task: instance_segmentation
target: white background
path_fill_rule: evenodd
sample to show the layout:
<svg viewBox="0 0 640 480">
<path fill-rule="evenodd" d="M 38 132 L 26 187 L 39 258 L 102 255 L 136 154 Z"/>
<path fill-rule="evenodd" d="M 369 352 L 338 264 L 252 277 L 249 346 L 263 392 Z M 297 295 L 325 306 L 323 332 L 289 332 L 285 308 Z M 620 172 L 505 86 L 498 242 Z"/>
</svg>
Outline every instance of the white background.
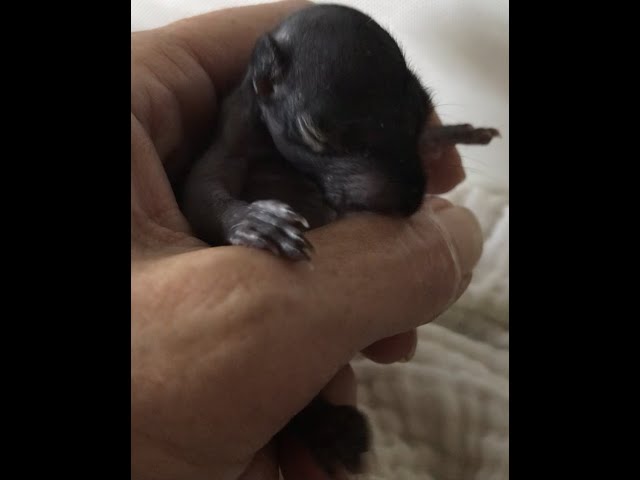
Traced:
<svg viewBox="0 0 640 480">
<path fill-rule="evenodd" d="M 488 146 L 467 146 L 460 147 L 469 182 L 508 195 L 509 181 L 508 149 L 509 141 L 508 108 L 508 21 L 509 9 L 508 0 L 343 0 L 339 2 L 365 11 L 390 32 L 402 47 L 410 64 L 433 94 L 440 115 L 444 123 L 472 123 L 478 126 L 497 127 L 503 136 Z M 131 31 L 157 27 L 178 19 L 225 7 L 266 2 L 263 0 L 131 0 Z"/>
</svg>

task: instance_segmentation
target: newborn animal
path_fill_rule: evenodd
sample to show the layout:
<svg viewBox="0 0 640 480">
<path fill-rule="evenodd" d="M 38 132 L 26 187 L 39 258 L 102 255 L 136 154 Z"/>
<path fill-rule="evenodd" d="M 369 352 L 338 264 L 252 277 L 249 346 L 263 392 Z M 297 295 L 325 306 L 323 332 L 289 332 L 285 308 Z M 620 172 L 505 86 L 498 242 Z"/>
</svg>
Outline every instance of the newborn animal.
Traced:
<svg viewBox="0 0 640 480">
<path fill-rule="evenodd" d="M 410 68 L 395 40 L 369 16 L 351 8 L 334 5 L 317 5 L 298 11 L 257 41 L 243 81 L 224 101 L 211 147 L 194 165 L 183 186 L 182 209 L 197 236 L 212 245 L 234 244 L 266 250 L 291 261 L 308 260 L 313 247 L 304 235 L 305 230 L 321 226 L 349 212 L 365 211 L 391 215 L 409 216 L 420 207 L 428 181 L 418 152 L 428 146 L 435 148 L 458 143 L 487 144 L 499 133 L 494 129 L 459 125 L 424 128 L 434 109 L 429 95 Z M 304 442 L 321 466 L 331 473 L 342 467 L 355 473 L 362 468 L 362 455 L 370 448 L 370 435 L 365 417 L 354 407 L 331 405 L 320 395 L 286 426 Z"/>
</svg>

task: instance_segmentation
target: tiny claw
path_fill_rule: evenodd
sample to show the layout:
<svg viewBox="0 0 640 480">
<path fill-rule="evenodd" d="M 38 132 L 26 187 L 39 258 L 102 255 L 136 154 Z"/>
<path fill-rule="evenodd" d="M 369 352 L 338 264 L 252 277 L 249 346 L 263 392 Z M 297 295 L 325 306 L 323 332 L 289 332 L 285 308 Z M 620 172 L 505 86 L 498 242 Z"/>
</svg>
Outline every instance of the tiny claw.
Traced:
<svg viewBox="0 0 640 480">
<path fill-rule="evenodd" d="M 311 253 L 315 253 L 315 249 L 314 247 L 308 239 L 301 235 L 299 236 L 300 240 L 304 243 L 306 249 L 308 249 Z"/>
<path fill-rule="evenodd" d="M 490 135 L 492 137 L 499 137 L 501 136 L 499 131 L 497 129 L 493 128 L 481 128 L 477 130 L 479 130 Z"/>
<path fill-rule="evenodd" d="M 233 245 L 240 245 L 253 248 L 270 251 L 274 255 L 279 255 L 279 251 L 268 239 L 260 237 L 259 235 L 254 232 L 249 232 L 236 229 L 230 238 L 230 243 Z"/>
<path fill-rule="evenodd" d="M 308 229 L 311 227 L 310 226 L 307 220 L 303 217 L 295 212 L 291 211 L 288 212 L 291 214 L 295 221 L 301 224 L 306 228 L 304 229 Z"/>
<path fill-rule="evenodd" d="M 303 244 L 305 248 L 309 249 L 312 252 L 316 251 L 313 246 L 304 235 L 297 230 L 289 226 L 283 226 L 282 229 L 287 236 L 292 239 L 299 243 Z"/>
<path fill-rule="evenodd" d="M 487 129 L 482 129 L 482 134 L 483 132 L 486 136 L 486 140 L 485 141 L 487 144 L 491 142 L 492 139 L 496 137 L 500 137 L 501 139 L 501 136 L 498 130 L 493 128 L 485 128 Z"/>
<path fill-rule="evenodd" d="M 277 256 L 279 255 L 279 251 L 278 250 L 271 242 L 267 241 L 266 242 L 266 249 L 270 251 L 273 255 Z"/>
<path fill-rule="evenodd" d="M 285 211 L 293 221 L 297 222 L 304 226 L 307 230 L 309 228 L 309 224 L 307 220 L 296 212 L 289 208 L 286 208 Z"/>
<path fill-rule="evenodd" d="M 300 249 L 295 252 L 295 254 L 288 254 L 284 253 L 284 257 L 285 256 L 291 260 L 296 261 L 300 261 L 304 260 L 306 261 L 310 261 L 311 259 L 309 255 L 304 249 Z"/>
<path fill-rule="evenodd" d="M 278 244 L 278 248 L 282 257 L 292 261 L 311 260 L 309 255 L 303 246 L 290 244 L 287 242 Z"/>
</svg>

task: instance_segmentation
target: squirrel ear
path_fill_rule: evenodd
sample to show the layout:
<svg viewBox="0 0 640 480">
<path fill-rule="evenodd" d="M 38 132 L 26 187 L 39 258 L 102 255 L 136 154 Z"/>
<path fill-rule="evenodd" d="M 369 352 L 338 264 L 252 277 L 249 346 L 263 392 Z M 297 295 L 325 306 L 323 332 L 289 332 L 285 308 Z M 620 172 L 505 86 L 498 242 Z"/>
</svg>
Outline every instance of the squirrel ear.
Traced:
<svg viewBox="0 0 640 480">
<path fill-rule="evenodd" d="M 279 47 L 271 35 L 266 34 L 259 38 L 253 52 L 252 65 L 253 69 L 252 74 L 253 87 L 256 93 L 260 97 L 268 97 L 274 91 L 274 86 L 282 80 L 285 70 L 285 59 L 283 54 Z"/>
</svg>

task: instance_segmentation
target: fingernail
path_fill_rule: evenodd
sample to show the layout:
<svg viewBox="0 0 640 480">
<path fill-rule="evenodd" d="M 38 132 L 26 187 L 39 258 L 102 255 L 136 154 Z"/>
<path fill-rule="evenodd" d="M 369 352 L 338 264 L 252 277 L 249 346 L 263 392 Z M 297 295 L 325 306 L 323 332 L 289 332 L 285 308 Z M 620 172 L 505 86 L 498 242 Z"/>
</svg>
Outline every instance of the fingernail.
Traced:
<svg viewBox="0 0 640 480">
<path fill-rule="evenodd" d="M 441 228 L 443 235 L 448 243 L 450 250 L 459 269 L 459 270 L 462 279 L 473 270 L 481 256 L 483 247 L 483 238 L 481 228 L 473 213 L 464 207 L 452 206 L 452 207 L 433 210 L 432 217 Z"/>
</svg>

